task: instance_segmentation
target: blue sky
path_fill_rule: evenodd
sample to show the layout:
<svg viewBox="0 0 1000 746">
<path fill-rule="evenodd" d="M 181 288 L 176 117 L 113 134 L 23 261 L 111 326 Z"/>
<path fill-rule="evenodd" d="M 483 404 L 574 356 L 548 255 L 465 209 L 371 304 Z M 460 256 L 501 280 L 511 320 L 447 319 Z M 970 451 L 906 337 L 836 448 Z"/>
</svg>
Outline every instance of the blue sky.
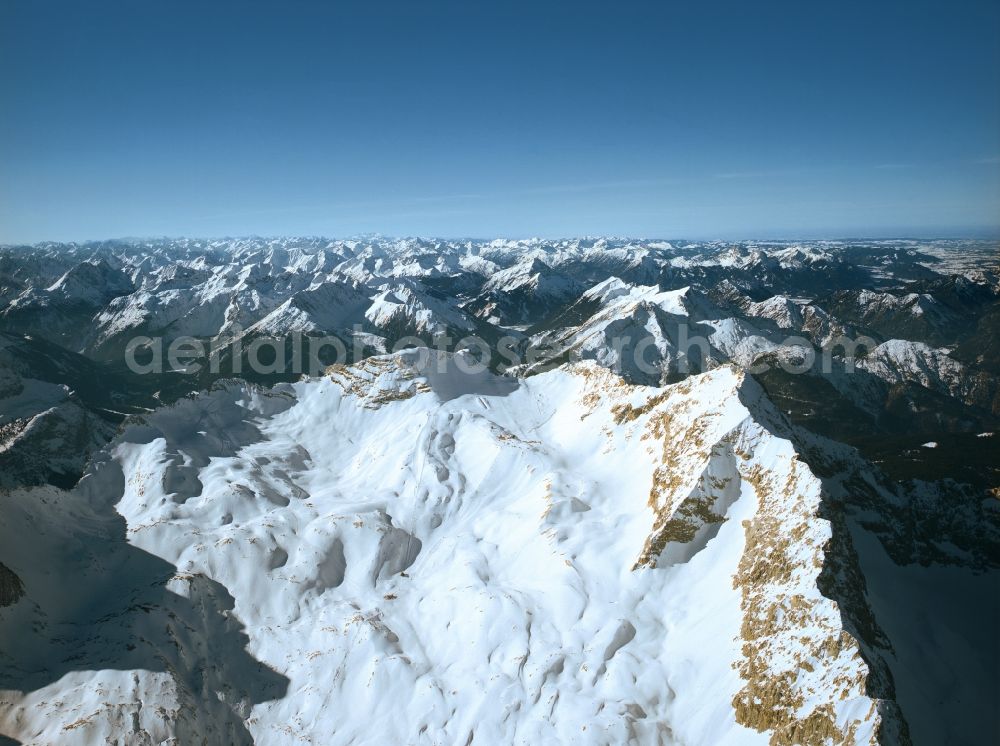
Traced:
<svg viewBox="0 0 1000 746">
<path fill-rule="evenodd" d="M 0 242 L 166 235 L 383 234 L 492 237 L 603 234 L 697 238 L 997 234 L 1000 219 L 1000 2 L 869 2 L 493 3 L 153 2 L 56 3 L 43 0 L 1 0 L 0 25 Z"/>
</svg>

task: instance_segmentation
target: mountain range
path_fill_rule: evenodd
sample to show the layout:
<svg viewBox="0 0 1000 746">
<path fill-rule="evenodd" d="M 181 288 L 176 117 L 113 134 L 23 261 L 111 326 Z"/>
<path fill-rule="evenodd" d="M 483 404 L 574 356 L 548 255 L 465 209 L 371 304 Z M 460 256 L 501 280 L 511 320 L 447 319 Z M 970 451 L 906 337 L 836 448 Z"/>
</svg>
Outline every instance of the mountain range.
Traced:
<svg viewBox="0 0 1000 746">
<path fill-rule="evenodd" d="M 694 242 L 615 239 L 438 240 L 373 238 L 163 239 L 0 247 L 0 735 L 16 743 L 346 743 L 979 744 L 996 736 L 1000 554 L 1000 253 L 995 241 L 895 240 Z M 193 342 L 220 355 L 193 367 L 134 358 L 136 339 L 164 347 Z M 320 340 L 328 345 L 307 365 L 280 365 Z"/>
</svg>

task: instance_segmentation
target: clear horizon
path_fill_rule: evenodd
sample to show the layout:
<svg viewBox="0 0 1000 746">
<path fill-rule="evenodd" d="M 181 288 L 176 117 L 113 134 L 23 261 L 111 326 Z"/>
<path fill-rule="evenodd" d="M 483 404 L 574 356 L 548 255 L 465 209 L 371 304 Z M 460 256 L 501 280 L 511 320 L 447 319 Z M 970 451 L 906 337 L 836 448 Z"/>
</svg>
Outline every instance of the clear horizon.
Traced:
<svg viewBox="0 0 1000 746">
<path fill-rule="evenodd" d="M 15 2 L 0 5 L 0 173 L 0 243 L 82 242 L 116 236 L 352 236 L 360 234 L 441 237 L 685 236 L 695 240 L 733 240 L 920 237 L 996 238 L 1000 232 L 1000 3 L 984 1 L 855 3 L 824 7 L 777 1 L 758 8 L 724 0 L 686 8 L 639 2 L 616 6 L 582 3 L 572 9 L 543 3 L 484 6 L 445 2 L 353 4 L 231 2 L 170 4 Z"/>
</svg>

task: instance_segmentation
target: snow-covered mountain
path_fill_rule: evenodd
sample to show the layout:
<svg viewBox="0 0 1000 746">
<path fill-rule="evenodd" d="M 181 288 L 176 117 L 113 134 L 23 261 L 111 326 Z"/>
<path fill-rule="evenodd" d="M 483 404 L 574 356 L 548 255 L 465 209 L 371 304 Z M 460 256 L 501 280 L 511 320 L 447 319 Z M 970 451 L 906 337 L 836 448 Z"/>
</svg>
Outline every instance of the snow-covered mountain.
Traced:
<svg viewBox="0 0 1000 746">
<path fill-rule="evenodd" d="M 113 267 L 103 258 L 95 258 L 75 264 L 48 287 L 30 286 L 9 302 L 0 312 L 4 330 L 29 334 L 33 333 L 70 346 L 86 331 L 94 314 L 112 300 L 131 291 L 132 285 L 127 276 Z"/>
<path fill-rule="evenodd" d="M 444 299 L 436 298 L 421 289 L 415 282 L 408 281 L 380 286 L 363 318 L 376 330 L 383 333 L 390 342 L 405 335 L 429 335 L 470 332 L 477 326 L 465 313 Z"/>
<path fill-rule="evenodd" d="M 466 310 L 492 323 L 505 326 L 518 325 L 529 325 L 547 316 L 560 307 L 576 299 L 584 288 L 577 282 L 555 271 L 536 257 L 494 272 L 483 285 L 480 295 L 466 306 Z"/>
<path fill-rule="evenodd" d="M 460 373 L 454 359 L 410 353 L 333 370 L 324 378 L 268 390 L 232 383 L 148 416 L 124 429 L 73 492 L 11 493 L 4 499 L 3 539 L 25 594 L 1 616 L 7 633 L 17 626 L 21 643 L 3 657 L 3 680 L 31 679 L 32 693 L 7 695 L 0 718 L 17 738 L 74 743 L 119 739 L 140 730 L 159 740 L 205 737 L 233 742 L 441 742 L 717 743 L 876 742 L 876 733 L 903 735 L 896 703 L 871 696 L 892 686 L 878 638 L 858 639 L 818 580 L 825 566 L 857 563 L 854 555 L 831 556 L 832 524 L 822 516 L 825 487 L 781 434 L 788 429 L 749 376 L 728 366 L 663 389 L 630 386 L 595 364 L 581 364 L 522 380 Z M 61 594 L 45 578 L 46 566 L 67 542 L 89 548 L 68 561 L 85 581 Z M 39 676 L 34 667 L 41 658 L 55 662 L 60 675 Z M 45 541 L 25 541 L 31 521 L 45 525 Z M 93 614 L 110 619 L 93 637 Z M 370 718 L 387 707 L 393 718 Z"/>
<path fill-rule="evenodd" d="M 528 372 L 546 367 L 550 360 L 592 359 L 619 372 L 632 382 L 653 385 L 679 377 L 684 372 L 697 372 L 724 358 L 720 353 L 694 345 L 689 350 L 686 340 L 699 334 L 712 334 L 714 330 L 698 323 L 713 314 L 705 312 L 707 301 L 689 287 L 663 292 L 656 286 L 635 286 L 613 277 L 585 291 L 576 302 L 550 323 L 556 329 L 535 334 L 531 340 L 532 346 L 552 351 L 527 368 Z"/>
<path fill-rule="evenodd" d="M 66 386 L 22 377 L 7 368 L 0 368 L 0 487 L 12 487 L 37 481 L 71 482 L 83 469 L 92 452 L 109 440 L 113 431 L 109 424 L 87 409 Z"/>
<path fill-rule="evenodd" d="M 0 743 L 350 743 L 923 744 L 988 742 L 999 652 L 993 631 L 1000 566 L 1000 362 L 995 334 L 1000 311 L 996 245 L 983 242 L 702 242 L 619 239 L 491 240 L 388 239 L 376 236 L 345 240 L 316 238 L 120 241 L 0 249 Z M 214 369 L 138 373 L 124 365 L 127 343 L 141 334 L 167 344 L 186 336 L 211 346 L 237 339 L 244 349 Z M 262 340 L 293 351 L 301 336 L 337 341 L 352 354 L 317 377 L 290 370 L 250 373 L 245 350 Z"/>
<path fill-rule="evenodd" d="M 121 390 L 113 393 L 106 388 L 115 379 L 103 376 L 99 367 L 90 361 L 52 344 L 9 333 L 0 333 L 0 489 L 43 482 L 70 485 L 80 476 L 90 456 L 113 436 L 115 423 L 147 402 L 135 392 Z"/>
<path fill-rule="evenodd" d="M 875 347 L 858 363 L 859 367 L 892 384 L 905 383 L 915 383 L 927 389 L 946 395 L 996 414 L 1000 414 L 1000 379 L 983 372 L 972 372 L 947 354 L 948 350 L 931 348 L 924 343 L 893 339 Z"/>
<path fill-rule="evenodd" d="M 353 325 L 360 322 L 371 305 L 370 299 L 357 284 L 349 282 L 327 282 L 295 293 L 269 314 L 249 328 L 251 332 L 274 336 L 281 336 L 294 332 L 319 333 L 350 329 Z"/>
</svg>

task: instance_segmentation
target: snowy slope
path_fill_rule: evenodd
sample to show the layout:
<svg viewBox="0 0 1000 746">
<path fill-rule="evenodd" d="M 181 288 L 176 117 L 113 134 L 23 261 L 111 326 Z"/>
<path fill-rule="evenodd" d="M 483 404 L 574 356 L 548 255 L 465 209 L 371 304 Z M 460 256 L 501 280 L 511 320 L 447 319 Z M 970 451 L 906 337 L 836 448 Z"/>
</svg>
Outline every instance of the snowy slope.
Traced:
<svg viewBox="0 0 1000 746">
<path fill-rule="evenodd" d="M 249 332 L 277 336 L 292 332 L 315 333 L 331 332 L 349 328 L 354 324 L 362 321 L 371 301 L 361 288 L 354 284 L 343 282 L 328 282 L 296 293 L 268 315 L 249 328 Z"/>
<path fill-rule="evenodd" d="M 72 483 L 83 470 L 91 453 L 105 444 L 113 433 L 113 428 L 85 407 L 65 386 L 21 377 L 0 366 L 0 489 L 49 480 Z"/>
<path fill-rule="evenodd" d="M 10 334 L 0 333 L 0 489 L 48 481 L 72 484 L 82 473 L 90 455 L 108 442 L 114 433 L 105 407 L 113 402 L 110 396 L 97 402 L 91 391 L 79 392 L 70 387 L 85 389 L 94 383 L 91 370 L 80 364 L 89 362 L 58 347 Z"/>
<path fill-rule="evenodd" d="M 644 743 L 689 744 L 872 743 L 887 706 L 865 695 L 869 670 L 835 603 L 816 587 L 832 526 L 819 516 L 824 487 L 780 435 L 783 425 L 754 382 L 728 366 L 663 389 L 630 386 L 594 364 L 583 363 L 523 380 L 460 372 L 467 358 L 429 357 L 415 350 L 270 390 L 233 383 L 159 411 L 125 429 L 75 491 L 0 494 L 0 545 L 14 548 L 6 565 L 24 584 L 25 597 L 0 612 L 0 631 L 19 629 L 19 647 L 0 658 L 0 687 L 30 680 L 31 692 L 0 695 L 0 731 L 27 743 L 82 743 L 139 738 L 236 743 Z M 61 591 L 45 576 L 54 559 L 76 569 L 74 588 Z M 41 523 L 45 538 L 29 544 L 24 527 Z M 44 659 L 57 675 L 31 674 Z"/>
<path fill-rule="evenodd" d="M 25 334 L 36 334 L 73 348 L 78 348 L 80 338 L 87 330 L 95 313 L 115 298 L 132 292 L 133 286 L 125 274 L 111 266 L 102 258 L 77 264 L 68 270 L 49 286 L 30 286 L 0 310 L 0 324 L 4 330 Z"/>
<path fill-rule="evenodd" d="M 537 258 L 532 258 L 493 273 L 482 287 L 482 294 L 467 307 L 470 312 L 495 324 L 506 325 L 518 325 L 529 324 L 547 316 L 559 307 L 575 300 L 584 289 L 579 283 L 555 271 Z"/>
<path fill-rule="evenodd" d="M 0 735 L 28 743 L 286 743 L 834 743 L 867 743 L 881 720 L 881 743 L 907 743 L 894 701 L 899 701 L 917 744 L 981 743 L 992 724 L 997 650 L 988 603 L 1000 564 L 999 461 L 992 433 L 1000 427 L 996 242 L 929 241 L 695 242 L 617 238 L 454 240 L 366 236 L 353 239 L 283 238 L 168 239 L 0 247 L 0 404 L 0 638 L 17 642 L 0 645 Z M 542 352 L 540 364 L 512 368 L 523 380 L 427 370 L 406 354 L 270 390 L 230 381 L 145 417 L 157 405 L 213 385 L 217 376 L 131 376 L 121 369 L 123 345 L 136 334 L 222 338 L 241 332 L 250 338 L 291 333 L 353 335 L 361 354 L 385 350 L 404 335 L 509 338 L 521 353 Z M 842 336 L 873 338 L 868 353 L 796 376 L 780 369 L 803 356 L 804 336 L 820 349 Z M 89 476 L 73 490 L 9 488 L 42 482 L 70 484 L 97 451 Z M 863 453 L 788 426 L 791 421 L 856 446 Z M 102 450 L 125 415 L 137 412 L 111 446 Z M 756 380 L 788 417 L 776 414 Z M 651 368 L 634 364 L 640 347 Z"/>
<path fill-rule="evenodd" d="M 472 331 L 475 327 L 473 321 L 464 313 L 447 302 L 429 296 L 411 282 L 383 285 L 365 313 L 365 318 L 374 329 L 391 334 L 394 329 L 400 329 L 409 334 L 442 334 L 451 331 Z"/>
<path fill-rule="evenodd" d="M 916 383 L 930 390 L 943 393 L 984 409 L 1000 413 L 1000 382 L 997 378 L 984 373 L 967 371 L 961 363 L 948 355 L 947 350 L 930 347 L 923 343 L 894 339 L 877 346 L 858 363 L 859 367 L 891 384 L 906 382 Z"/>
<path fill-rule="evenodd" d="M 680 377 L 689 372 L 698 372 L 721 362 L 733 362 L 749 367 L 759 355 L 775 351 L 781 345 L 782 335 L 761 329 L 716 307 L 705 295 L 690 287 L 664 291 L 657 286 L 634 285 L 613 277 L 585 291 L 575 306 L 566 311 L 565 318 L 578 308 L 589 315 L 582 323 L 535 335 L 532 342 L 537 348 L 553 348 L 553 354 L 546 359 L 591 359 L 619 373 L 631 382 L 654 385 Z"/>
</svg>

